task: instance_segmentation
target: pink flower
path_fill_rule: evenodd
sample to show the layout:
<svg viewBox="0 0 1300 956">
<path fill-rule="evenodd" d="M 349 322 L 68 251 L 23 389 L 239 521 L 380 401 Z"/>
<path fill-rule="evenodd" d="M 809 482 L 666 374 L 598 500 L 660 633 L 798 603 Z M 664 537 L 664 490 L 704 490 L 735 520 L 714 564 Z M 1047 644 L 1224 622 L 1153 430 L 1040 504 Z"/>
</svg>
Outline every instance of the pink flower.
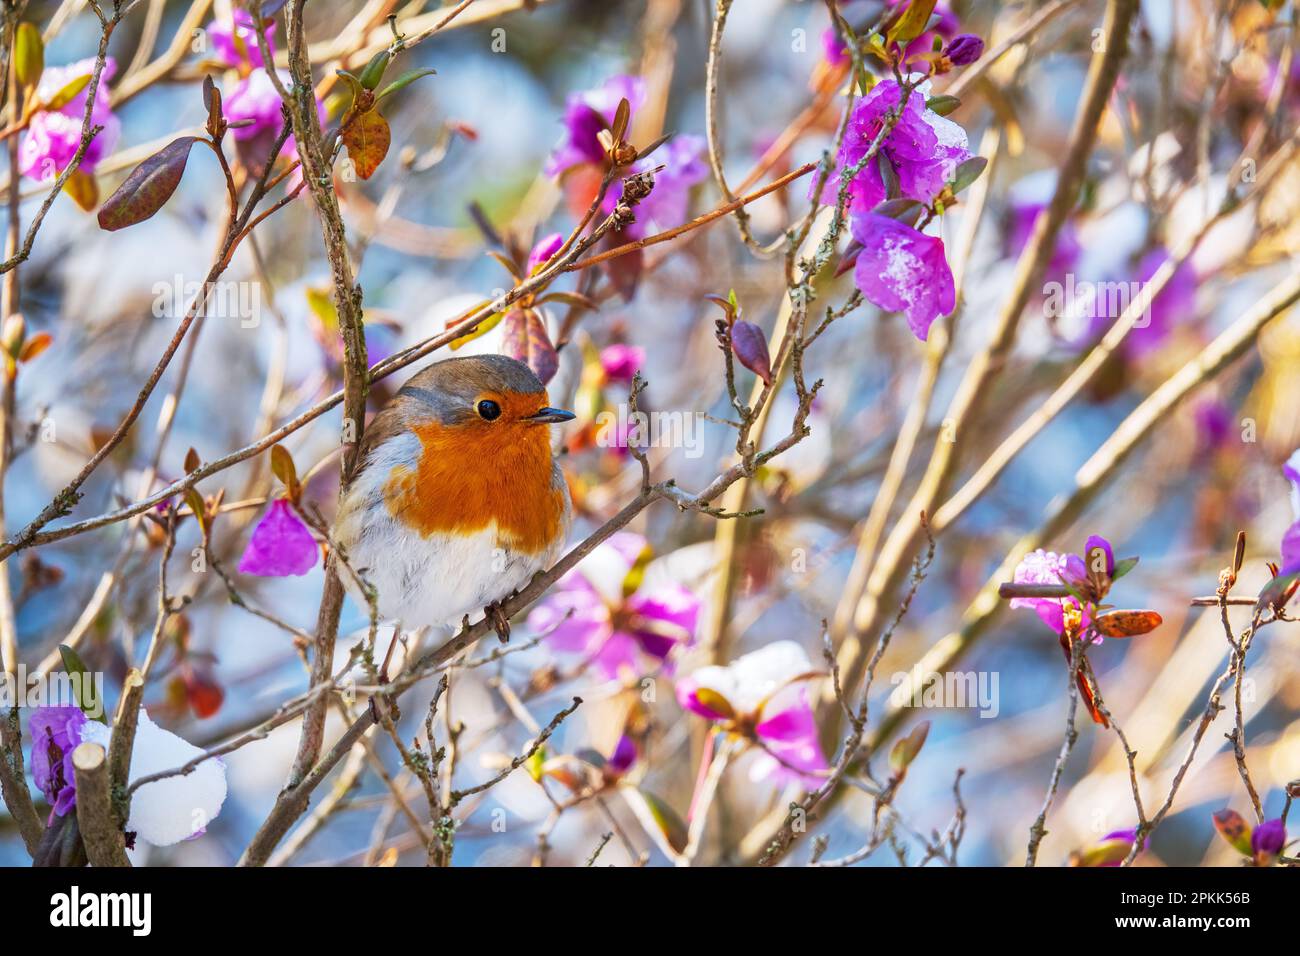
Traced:
<svg viewBox="0 0 1300 956">
<path fill-rule="evenodd" d="M 315 566 L 319 557 L 319 549 L 313 536 L 286 499 L 277 499 L 257 525 L 239 563 L 238 570 L 245 574 L 270 577 L 303 576 Z"/>
<path fill-rule="evenodd" d="M 909 326 L 919 340 L 926 340 L 929 328 L 935 319 L 952 311 L 955 305 L 955 287 L 951 271 L 946 261 L 942 240 L 924 234 L 900 221 L 878 214 L 853 216 L 850 225 L 853 237 L 862 247 L 855 266 L 855 282 L 867 299 L 883 309 L 904 312 Z"/>
<path fill-rule="evenodd" d="M 283 122 L 282 100 L 266 70 L 258 69 L 236 83 L 223 104 L 225 116 L 230 123 L 252 120 L 249 125 L 233 128 L 232 133 L 237 140 L 250 140 L 264 133 L 278 134 Z M 280 78 L 288 85 L 292 82 L 287 72 L 279 71 Z"/>
<path fill-rule="evenodd" d="M 635 373 L 642 367 L 645 359 L 645 350 L 639 347 L 623 344 L 613 344 L 603 349 L 600 354 L 600 362 L 607 380 L 613 382 L 631 382 Z"/>
<path fill-rule="evenodd" d="M 680 646 L 689 646 L 694 640 L 701 602 L 688 590 L 680 585 L 638 586 L 631 572 L 641 570 L 646 542 L 640 535 L 624 532 L 613 535 L 559 581 L 556 590 L 529 615 L 528 624 L 534 631 L 546 634 L 545 640 L 554 650 L 585 655 L 606 679 L 635 678 L 654 666 L 671 667 L 671 655 Z"/>
<path fill-rule="evenodd" d="M 39 181 L 47 181 L 56 177 L 72 160 L 80 143 L 83 119 L 89 92 L 88 85 L 56 111 L 42 110 L 32 118 L 20 146 L 18 166 L 21 173 Z M 120 137 L 121 123 L 112 111 L 108 83 L 116 72 L 115 59 L 108 57 L 102 70 L 91 114 L 92 124 L 104 127 L 89 143 L 78 169 L 89 174 L 111 152 Z M 94 75 L 95 59 L 85 59 L 65 66 L 46 68 L 34 94 L 39 102 L 47 102 L 74 80 Z"/>
<path fill-rule="evenodd" d="M 780 784 L 795 782 L 810 790 L 823 783 L 829 766 L 821 750 L 814 715 L 803 679 L 814 673 L 804 648 L 792 641 L 777 641 L 736 659 L 729 666 L 704 666 L 676 683 L 676 695 L 680 706 L 738 733 L 750 734 L 762 751 L 751 769 L 751 780 L 771 779 Z"/>
<path fill-rule="evenodd" d="M 254 17 L 246 10 L 237 7 L 233 12 L 233 21 L 222 18 L 215 19 L 208 27 L 208 34 L 212 41 L 216 60 L 226 66 L 234 68 L 246 64 L 257 69 L 264 68 L 264 63 L 254 29 Z M 276 29 L 275 21 L 267 19 L 263 31 L 269 52 L 274 56 L 275 50 L 272 40 Z"/>
<path fill-rule="evenodd" d="M 564 243 L 564 235 L 557 232 L 544 237 L 536 243 L 531 251 L 526 267 L 526 275 L 531 275 L 537 267 L 542 265 L 557 253 Z"/>
<path fill-rule="evenodd" d="M 888 163 L 897 178 L 900 195 L 928 206 L 954 177 L 958 166 L 971 157 L 964 128 L 924 106 L 930 85 L 925 81 L 912 90 L 896 125 L 884 139 L 876 156 L 854 175 L 849 192 L 849 207 L 853 212 L 868 213 L 889 197 L 881 171 L 881 162 Z M 820 199 L 823 204 L 835 204 L 844 177 L 862 161 L 884 124 L 886 116 L 900 101 L 901 89 L 896 80 L 886 79 L 878 83 L 855 107 L 838 154 L 836 171 L 826 179 Z"/>
</svg>

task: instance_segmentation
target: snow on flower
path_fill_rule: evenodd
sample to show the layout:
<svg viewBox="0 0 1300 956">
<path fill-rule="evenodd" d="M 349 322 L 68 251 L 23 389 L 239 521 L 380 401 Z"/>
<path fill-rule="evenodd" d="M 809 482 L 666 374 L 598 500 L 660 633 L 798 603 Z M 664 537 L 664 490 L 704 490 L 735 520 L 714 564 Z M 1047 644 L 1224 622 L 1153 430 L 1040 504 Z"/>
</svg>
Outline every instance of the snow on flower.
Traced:
<svg viewBox="0 0 1300 956">
<path fill-rule="evenodd" d="M 545 642 L 555 650 L 584 655 L 606 679 L 636 678 L 652 667 L 671 668 L 671 655 L 679 646 L 689 646 L 694 640 L 701 602 L 687 589 L 677 584 L 653 585 L 638 584 L 632 571 L 641 569 L 646 543 L 644 537 L 623 531 L 610 537 L 558 582 L 555 590 L 529 615 L 528 624 L 536 632 L 545 634 Z"/>
<path fill-rule="evenodd" d="M 146 784 L 133 793 L 126 829 L 155 846 L 167 846 L 201 835 L 220 811 L 227 793 L 226 768 L 218 757 L 201 762 L 188 774 L 171 777 Z M 140 713 L 128 776 L 129 781 L 179 767 L 204 754 L 203 750 L 155 724 L 143 708 Z M 82 742 L 92 742 L 108 748 L 111 735 L 111 729 L 102 723 L 88 722 L 82 727 Z"/>
<path fill-rule="evenodd" d="M 314 537 L 286 499 L 277 499 L 257 525 L 238 565 L 238 570 L 244 574 L 275 577 L 304 575 L 314 567 L 319 557 L 319 549 Z"/>
<path fill-rule="evenodd" d="M 1291 483 L 1291 500 L 1295 521 L 1284 534 L 1281 543 L 1281 561 L 1280 575 L 1284 576 L 1300 572 L 1300 449 L 1297 449 L 1283 466 L 1284 475 Z"/>
<path fill-rule="evenodd" d="M 820 785 L 829 766 L 821 750 L 814 715 L 807 688 L 801 680 L 814 672 L 804 648 L 792 641 L 778 641 L 740 657 L 727 666 L 713 665 L 699 668 L 676 683 L 676 696 L 682 707 L 756 741 L 762 751 L 751 770 L 752 781 L 771 779 L 778 783 L 797 782 L 809 789 Z"/>
<path fill-rule="evenodd" d="M 930 326 L 935 319 L 952 311 L 955 305 L 955 285 L 941 239 L 926 235 L 900 221 L 878 214 L 853 216 L 850 226 L 853 237 L 862 247 L 855 266 L 855 280 L 858 287 L 871 302 L 884 309 L 904 312 L 909 326 L 919 340 L 926 340 Z"/>
<path fill-rule="evenodd" d="M 218 758 L 202 762 L 191 772 L 144 785 L 133 794 L 126 828 L 153 845 L 166 846 L 200 835 L 219 812 L 227 792 L 225 766 Z M 34 782 L 43 790 L 56 816 L 64 816 L 76 806 L 76 795 L 72 753 L 80 743 L 95 743 L 108 750 L 112 731 L 106 724 L 88 720 L 77 706 L 38 707 L 28 724 L 33 740 L 31 762 Z M 129 782 L 162 771 L 175 769 L 203 754 L 202 750 L 159 726 L 141 709 L 128 776 Z"/>
<path fill-rule="evenodd" d="M 20 172 L 36 180 L 47 181 L 56 177 L 71 162 L 80 144 L 83 119 L 89 93 L 88 85 L 57 110 L 41 110 L 32 117 L 20 146 L 18 164 Z M 108 84 L 116 72 L 116 61 L 111 56 L 105 60 L 92 108 L 91 123 L 104 128 L 89 142 L 78 169 L 90 174 L 115 146 L 121 134 L 120 120 L 112 111 Z M 48 67 L 42 75 L 35 94 L 37 101 L 47 102 L 74 80 L 93 75 L 95 61 L 92 57 L 61 67 Z"/>
<path fill-rule="evenodd" d="M 265 65 L 258 45 L 252 14 L 241 8 L 233 10 L 233 19 L 217 18 L 207 28 L 208 35 L 212 42 L 216 60 L 226 66 L 236 68 L 247 65 L 260 70 Z M 276 50 L 272 41 L 276 30 L 275 22 L 269 19 L 262 28 L 268 50 L 273 56 Z"/>
<path fill-rule="evenodd" d="M 897 124 L 885 137 L 876 156 L 853 175 L 849 191 L 849 210 L 865 214 L 889 197 L 880 167 L 881 162 L 887 162 L 896 176 L 901 197 L 915 200 L 928 206 L 953 178 L 959 164 L 972 157 L 964 128 L 924 106 L 931 84 L 923 81 L 910 93 Z M 900 101 L 901 89 L 896 80 L 881 80 L 855 107 L 838 154 L 835 173 L 827 177 L 820 198 L 822 204 L 835 204 L 844 178 L 861 163 L 883 127 L 886 116 Z"/>
</svg>

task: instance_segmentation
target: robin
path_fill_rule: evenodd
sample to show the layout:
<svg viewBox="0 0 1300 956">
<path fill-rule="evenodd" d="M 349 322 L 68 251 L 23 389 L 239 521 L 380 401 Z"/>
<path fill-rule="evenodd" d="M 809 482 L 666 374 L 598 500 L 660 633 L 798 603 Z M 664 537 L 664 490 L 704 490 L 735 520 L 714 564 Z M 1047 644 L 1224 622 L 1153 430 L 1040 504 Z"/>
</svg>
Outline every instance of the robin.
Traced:
<svg viewBox="0 0 1300 956">
<path fill-rule="evenodd" d="M 359 449 L 357 470 L 339 510 L 335 532 L 352 568 L 376 590 L 379 616 L 409 628 L 458 625 L 466 616 L 482 611 L 491 617 L 503 639 L 509 632 L 497 605 L 558 558 L 572 519 L 567 485 L 552 452 L 549 425 L 574 419 L 573 412 L 550 407 L 544 385 L 525 364 L 500 354 L 441 360 L 413 376 L 367 426 Z"/>
</svg>

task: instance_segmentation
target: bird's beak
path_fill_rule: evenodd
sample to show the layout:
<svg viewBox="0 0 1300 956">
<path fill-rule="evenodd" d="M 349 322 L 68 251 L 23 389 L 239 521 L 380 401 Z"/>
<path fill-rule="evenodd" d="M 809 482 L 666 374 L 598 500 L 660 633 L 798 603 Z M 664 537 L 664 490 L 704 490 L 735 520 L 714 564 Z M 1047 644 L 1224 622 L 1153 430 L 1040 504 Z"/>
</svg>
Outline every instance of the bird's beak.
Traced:
<svg viewBox="0 0 1300 956">
<path fill-rule="evenodd" d="M 524 417 L 524 421 L 535 424 L 554 424 L 569 421 L 575 418 L 575 412 L 551 407 L 543 407 L 532 415 Z"/>
</svg>

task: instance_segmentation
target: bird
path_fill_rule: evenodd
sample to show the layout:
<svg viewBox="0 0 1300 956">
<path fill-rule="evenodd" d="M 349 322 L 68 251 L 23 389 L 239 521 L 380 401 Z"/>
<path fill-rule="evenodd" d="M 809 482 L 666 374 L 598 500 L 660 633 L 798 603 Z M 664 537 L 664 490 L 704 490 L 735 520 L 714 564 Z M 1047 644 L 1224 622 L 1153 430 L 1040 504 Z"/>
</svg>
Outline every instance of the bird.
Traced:
<svg viewBox="0 0 1300 956">
<path fill-rule="evenodd" d="M 347 559 L 343 580 L 362 607 L 369 607 L 366 585 L 380 618 L 412 630 L 427 626 L 452 628 L 481 613 L 489 617 L 503 641 L 509 637 L 508 623 L 498 605 L 558 558 L 571 526 L 572 510 L 567 484 L 552 449 L 550 426 L 574 419 L 573 412 L 551 406 L 545 386 L 527 365 L 504 355 L 487 354 L 441 360 L 414 374 L 370 421 L 359 445 L 351 481 L 341 501 L 333 536 Z"/>
</svg>

